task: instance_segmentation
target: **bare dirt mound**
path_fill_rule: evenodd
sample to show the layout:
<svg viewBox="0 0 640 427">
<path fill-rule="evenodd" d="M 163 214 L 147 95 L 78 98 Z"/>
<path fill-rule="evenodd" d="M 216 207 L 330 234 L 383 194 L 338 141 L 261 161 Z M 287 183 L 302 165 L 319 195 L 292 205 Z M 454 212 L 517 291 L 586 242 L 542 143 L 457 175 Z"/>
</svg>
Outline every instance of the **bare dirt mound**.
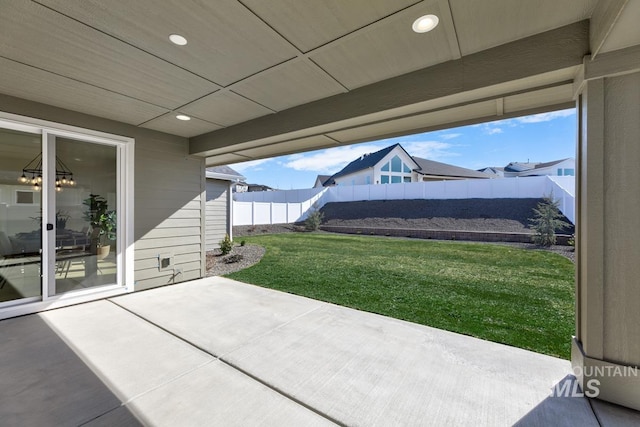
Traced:
<svg viewBox="0 0 640 427">
<path fill-rule="evenodd" d="M 345 226 L 442 230 L 531 233 L 528 220 L 533 217 L 533 210 L 542 199 L 531 198 L 529 199 L 459 199 L 437 200 L 395 200 L 328 203 L 321 210 L 324 214 L 324 225 Z M 571 228 L 561 232 L 571 234 L 575 231 Z"/>
</svg>

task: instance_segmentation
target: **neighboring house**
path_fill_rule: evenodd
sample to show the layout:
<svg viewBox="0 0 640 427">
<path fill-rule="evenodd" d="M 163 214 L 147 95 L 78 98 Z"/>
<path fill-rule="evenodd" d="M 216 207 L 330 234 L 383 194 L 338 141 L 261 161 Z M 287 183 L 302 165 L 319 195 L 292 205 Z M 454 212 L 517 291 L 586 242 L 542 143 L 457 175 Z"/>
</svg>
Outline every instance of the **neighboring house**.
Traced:
<svg viewBox="0 0 640 427">
<path fill-rule="evenodd" d="M 418 181 L 452 180 L 461 179 L 483 179 L 492 178 L 494 177 L 485 173 L 457 166 L 417 157 L 412 157 L 418 164 L 420 168 L 415 171 L 418 175 Z"/>
<path fill-rule="evenodd" d="M 366 154 L 353 161 L 340 171 L 324 181 L 323 186 L 340 185 L 356 185 L 406 183 L 423 181 L 442 180 L 449 180 L 477 178 L 483 179 L 492 178 L 489 175 L 476 171 L 443 163 L 411 156 L 399 143 L 373 153 Z"/>
<path fill-rule="evenodd" d="M 575 176 L 575 158 L 567 158 L 565 159 L 557 160 L 549 162 L 541 163 L 536 164 L 533 169 L 529 169 L 521 172 L 518 176 L 542 176 L 546 175 L 551 176 Z"/>
<path fill-rule="evenodd" d="M 495 177 L 503 177 L 505 176 L 504 169 L 503 167 L 487 167 L 480 169 L 477 171 L 491 175 Z"/>
<path fill-rule="evenodd" d="M 269 191 L 274 191 L 274 189 L 273 188 L 266 185 L 258 184 L 246 184 L 247 186 L 247 191 L 250 192 Z"/>
<path fill-rule="evenodd" d="M 233 216 L 232 209 L 232 187 L 238 183 L 244 181 L 245 177 L 228 166 L 218 166 L 206 168 L 206 205 L 205 228 L 205 240 L 206 250 L 209 251 L 219 247 L 219 243 L 227 233 L 232 238 L 232 220 Z"/>
<path fill-rule="evenodd" d="M 331 178 L 331 175 L 318 175 L 315 181 L 313 188 L 316 188 L 323 187 L 324 182 Z"/>
<path fill-rule="evenodd" d="M 566 158 L 543 163 L 519 162 L 512 162 L 504 167 L 488 167 L 478 170 L 481 172 L 494 175 L 497 177 L 504 177 L 508 178 L 513 177 L 536 176 L 575 176 L 575 158 Z"/>
</svg>

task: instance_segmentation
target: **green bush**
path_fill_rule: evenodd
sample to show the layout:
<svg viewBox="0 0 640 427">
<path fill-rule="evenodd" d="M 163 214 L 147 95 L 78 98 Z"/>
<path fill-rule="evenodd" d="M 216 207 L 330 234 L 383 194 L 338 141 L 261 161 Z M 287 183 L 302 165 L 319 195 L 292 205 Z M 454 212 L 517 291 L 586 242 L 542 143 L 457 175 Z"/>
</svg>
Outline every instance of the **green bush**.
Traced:
<svg viewBox="0 0 640 427">
<path fill-rule="evenodd" d="M 530 219 L 531 228 L 536 232 L 532 239 L 535 244 L 547 247 L 556 244 L 556 232 L 571 226 L 567 222 L 561 219 L 562 215 L 559 209 L 559 202 L 553 199 L 553 193 L 549 196 L 545 196 L 533 211 L 535 216 Z"/>
<path fill-rule="evenodd" d="M 246 244 L 246 240 L 242 240 L 240 243 L 240 246 L 244 247 Z"/>
<path fill-rule="evenodd" d="M 310 231 L 314 231 L 318 230 L 324 218 L 324 215 L 321 211 L 313 209 L 305 221 L 305 226 L 306 230 Z"/>
<path fill-rule="evenodd" d="M 228 234 L 225 234 L 225 238 L 224 239 L 220 241 L 220 248 L 222 255 L 226 255 L 230 253 L 233 247 L 233 243 Z"/>
</svg>

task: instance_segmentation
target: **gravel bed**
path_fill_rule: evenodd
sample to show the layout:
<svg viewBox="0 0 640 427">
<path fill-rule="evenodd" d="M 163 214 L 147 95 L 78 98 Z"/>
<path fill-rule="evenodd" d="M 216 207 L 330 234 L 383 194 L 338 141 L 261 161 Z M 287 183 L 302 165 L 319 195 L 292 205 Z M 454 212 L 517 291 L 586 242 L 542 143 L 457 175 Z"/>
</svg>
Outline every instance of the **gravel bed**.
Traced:
<svg viewBox="0 0 640 427">
<path fill-rule="evenodd" d="M 528 221 L 533 215 L 533 210 L 542 199 L 530 198 L 528 199 L 467 199 L 368 201 L 341 203 L 328 203 L 321 210 L 324 215 L 323 225 L 394 228 L 440 230 L 504 232 L 532 233 Z M 564 234 L 573 234 L 573 228 L 563 231 Z"/>
<path fill-rule="evenodd" d="M 230 254 L 223 256 L 219 249 L 207 252 L 206 257 L 207 277 L 214 276 L 219 276 L 229 274 L 249 267 L 259 262 L 265 253 L 265 248 L 257 245 L 248 245 L 242 246 L 234 246 Z M 229 263 L 229 259 L 235 255 L 239 255 L 243 257 L 240 261 Z"/>
<path fill-rule="evenodd" d="M 275 234 L 298 231 L 304 231 L 304 226 L 301 224 L 275 224 L 271 225 L 257 225 L 253 226 L 249 225 L 241 226 L 233 226 L 233 234 L 234 238 L 256 235 L 271 234 Z"/>
</svg>

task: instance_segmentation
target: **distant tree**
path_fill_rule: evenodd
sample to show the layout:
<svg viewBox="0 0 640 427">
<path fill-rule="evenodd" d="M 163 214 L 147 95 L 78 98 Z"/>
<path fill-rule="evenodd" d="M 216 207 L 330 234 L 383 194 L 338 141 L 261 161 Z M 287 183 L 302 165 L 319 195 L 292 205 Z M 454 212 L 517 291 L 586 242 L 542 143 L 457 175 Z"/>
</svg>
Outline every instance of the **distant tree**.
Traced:
<svg viewBox="0 0 640 427">
<path fill-rule="evenodd" d="M 536 232 L 532 239 L 535 244 L 547 247 L 556 244 L 556 232 L 570 227 L 570 224 L 562 219 L 563 216 L 559 209 L 559 202 L 553 198 L 553 192 L 548 196 L 544 196 L 542 201 L 538 203 L 537 207 L 533 209 L 534 217 L 529 220 L 531 228 Z"/>
</svg>

